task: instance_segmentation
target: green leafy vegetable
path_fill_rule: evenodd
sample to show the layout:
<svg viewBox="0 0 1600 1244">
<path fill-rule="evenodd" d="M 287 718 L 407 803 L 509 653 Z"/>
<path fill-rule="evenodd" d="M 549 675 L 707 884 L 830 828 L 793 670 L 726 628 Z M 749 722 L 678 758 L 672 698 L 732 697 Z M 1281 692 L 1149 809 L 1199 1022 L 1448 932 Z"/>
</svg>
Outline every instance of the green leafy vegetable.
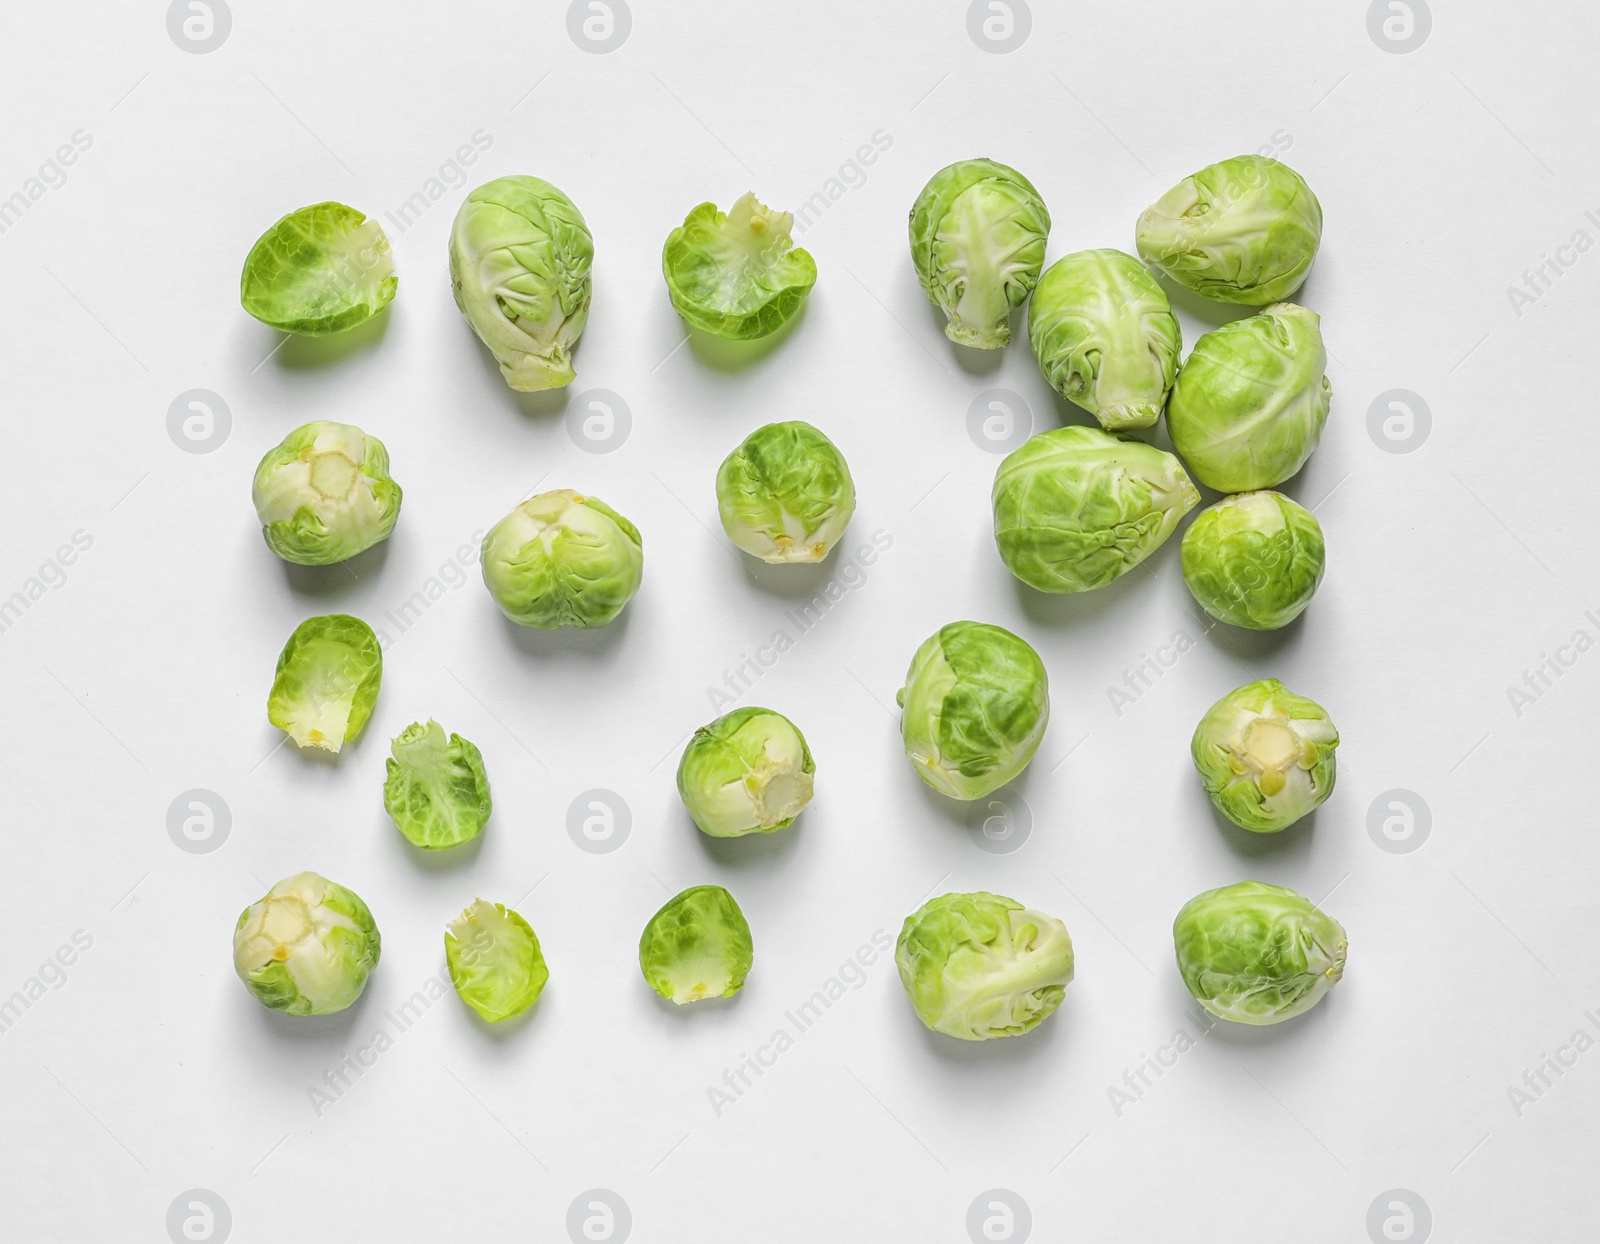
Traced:
<svg viewBox="0 0 1600 1244">
<path fill-rule="evenodd" d="M 260 237 L 248 254 L 241 277 L 241 301 L 245 310 L 260 321 L 286 332 L 311 336 L 329 335 L 357 326 L 385 308 L 397 290 L 390 245 L 380 226 L 360 212 L 337 202 L 324 202 L 291 212 Z"/>
<path fill-rule="evenodd" d="M 319 421 L 300 426 L 262 459 L 254 476 L 253 499 L 267 545 L 284 560 L 303 565 L 321 566 L 343 561 L 386 539 L 396 525 L 403 492 L 389 475 L 389 458 L 384 444 L 353 425 Z"/>
<path fill-rule="evenodd" d="M 236 924 L 233 939 L 234 967 L 247 988 L 268 1008 L 294 1015 L 322 1015 L 341 1011 L 357 1000 L 380 956 L 381 939 L 369 908 L 354 892 L 310 871 L 281 880 L 259 901 L 244 910 Z"/>
<path fill-rule="evenodd" d="M 432 850 L 451 848 L 472 840 L 483 830 L 492 809 L 490 790 L 479 749 L 456 733 L 448 735 L 435 720 L 424 725 L 414 722 L 392 741 L 384 792 L 385 808 L 402 834 L 417 847 Z"/>
<path fill-rule="evenodd" d="M 336 614 L 308 618 L 295 629 L 280 655 L 268 701 L 268 716 L 271 723 L 289 734 L 300 748 L 313 747 L 337 753 L 343 745 L 356 737 L 371 716 L 381 684 L 382 652 L 375 634 L 365 622 L 350 615 Z"/>
<path fill-rule="evenodd" d="M 462 1000 L 489 1023 L 497 1023 L 521 1014 L 536 1002 L 550 975 L 536 933 L 522 916 L 503 905 L 478 899 L 447 926 L 444 940 L 448 969 L 453 983 Z"/>
<path fill-rule="evenodd" d="M 642 933 L 639 950 L 640 967 L 646 981 L 658 995 L 677 1004 L 733 995 L 742 987 L 753 963 L 753 945 L 750 928 L 739 906 L 726 889 L 706 884 L 688 889 L 675 896 L 652 917 Z"/>
<path fill-rule="evenodd" d="M 663 273 L 673 306 L 689 324 L 720 337 L 735 340 L 751 340 L 772 334 L 797 314 L 817 279 L 816 265 L 808 251 L 792 247 L 792 213 L 771 211 L 747 192 L 724 214 L 713 202 L 699 204 L 669 236 L 663 250 Z"/>
</svg>

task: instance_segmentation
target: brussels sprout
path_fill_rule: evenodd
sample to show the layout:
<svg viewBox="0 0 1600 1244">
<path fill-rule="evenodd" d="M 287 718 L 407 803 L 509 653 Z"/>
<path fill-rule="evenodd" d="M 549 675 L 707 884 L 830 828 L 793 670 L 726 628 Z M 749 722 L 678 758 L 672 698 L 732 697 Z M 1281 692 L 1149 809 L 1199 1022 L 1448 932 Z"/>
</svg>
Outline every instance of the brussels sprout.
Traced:
<svg viewBox="0 0 1600 1244">
<path fill-rule="evenodd" d="M 444 939 L 449 975 L 461 999 L 484 1019 L 493 1024 L 517 1016 L 531 1007 L 541 994 L 549 975 L 537 936 L 522 916 L 501 904 L 478 899 L 447 926 Z"/>
<path fill-rule="evenodd" d="M 699 828 L 712 837 L 735 837 L 755 833 L 770 833 L 789 826 L 812 799 L 815 765 L 803 735 L 785 716 L 767 708 L 747 707 L 736 710 L 696 730 L 682 755 L 676 779 L 682 801 Z"/>
<path fill-rule="evenodd" d="M 663 249 L 662 270 L 673 306 L 686 322 L 716 336 L 733 340 L 752 340 L 774 333 L 798 313 L 817 278 L 816 263 L 806 250 L 792 248 L 792 213 L 772 211 L 747 192 L 725 214 L 710 202 L 700 204 L 670 233 Z"/>
<path fill-rule="evenodd" d="M 1004 896 L 977 892 L 945 894 L 931 899 L 905 921 L 897 943 L 896 962 L 903 985 L 921 1021 L 930 1029 L 964 1040 L 975 1041 L 1019 1035 L 1034 1028 L 1057 1009 L 1074 974 L 1074 951 L 1064 923 Z"/>
<path fill-rule="evenodd" d="M 382 652 L 373 630 L 363 621 L 350 615 L 336 614 L 308 618 L 295 629 L 279 657 L 268 701 L 268 717 L 273 725 L 287 732 L 299 748 L 313 747 L 337 753 L 344 743 L 354 740 L 371 716 L 381 684 Z"/>
<path fill-rule="evenodd" d="M 233 936 L 234 969 L 251 993 L 268 1008 L 294 1015 L 322 1015 L 341 1011 L 357 1000 L 380 956 L 381 938 L 369 908 L 354 892 L 309 870 L 280 881 L 240 915 Z"/>
<path fill-rule="evenodd" d="M 483 830 L 492 809 L 490 790 L 479 748 L 455 733 L 448 736 L 438 722 L 430 720 L 426 726 L 414 722 L 392 741 L 384 790 L 384 806 L 402 835 L 419 848 L 434 850 L 456 847 L 473 839 Z"/>
<path fill-rule="evenodd" d="M 1256 316 L 1233 322 L 1201 337 L 1179 373 L 1168 405 L 1168 428 L 1174 446 L 1198 480 L 1220 492 L 1236 493 L 1271 487 L 1295 475 L 1317 447 L 1331 403 L 1331 383 L 1325 375 L 1326 355 L 1316 313 L 1291 304 L 1279 304 Z"/>
<path fill-rule="evenodd" d="M 919 194 L 909 217 L 910 246 L 918 280 L 931 301 L 947 314 L 946 336 L 956 344 L 985 349 L 1001 349 L 1010 343 L 1009 313 L 1021 305 L 1040 278 L 1051 221 L 1049 213 L 1036 188 L 1016 170 L 985 158 L 951 164 L 934 175 Z"/>
<path fill-rule="evenodd" d="M 1133 257 L 1113 248 L 1071 254 L 1052 265 L 1040 280 L 1029 307 L 1029 336 L 1033 351 L 1050 385 L 1061 395 L 1090 411 L 1104 428 L 1112 431 L 1151 426 L 1159 418 L 1176 375 L 1181 351 L 1181 332 L 1167 297 L 1154 277 Z"/>
<path fill-rule="evenodd" d="M 965 621 L 945 625 L 918 648 L 896 701 L 902 708 L 901 728 L 905 752 L 918 776 L 930 787 L 952 798 L 969 801 L 983 797 L 1017 776 L 1029 764 L 1041 741 L 1049 719 L 1048 680 L 1044 665 L 1034 649 L 1021 638 L 996 625 Z"/>
<path fill-rule="evenodd" d="M 639 961 L 644 978 L 659 996 L 678 1004 L 734 995 L 743 985 L 753 962 L 753 946 L 750 928 L 737 902 L 723 887 L 707 885 L 688 888 L 674 897 L 650 919 L 640 938 Z"/>
<path fill-rule="evenodd" d="M 481 559 L 484 582 L 506 616 L 517 624 L 538 629 L 603 626 L 613 620 L 636 592 L 642 580 L 642 540 L 634 525 L 600 500 L 565 488 L 539 494 L 525 501 L 492 528 L 482 542 Z"/>
<path fill-rule="evenodd" d="M 1136 226 L 1139 255 L 1185 289 L 1227 303 L 1264 306 L 1291 296 L 1303 284 L 1319 248 L 1323 216 L 1317 198 L 1298 172 L 1273 159 L 1248 154 L 1215 164 L 1185 179 L 1144 212 Z"/>
<path fill-rule="evenodd" d="M 767 425 L 750 434 L 722 463 L 716 482 L 720 518 L 725 531 L 737 547 L 772 564 L 814 563 L 822 560 L 842 535 L 854 513 L 855 497 L 852 479 L 843 456 L 825 435 L 808 423 L 795 421 Z"/>
<path fill-rule="evenodd" d="M 1207 793 L 1218 810 L 1240 828 L 1257 833 L 1280 832 L 1325 802 L 1335 785 L 1338 733 L 1326 710 L 1313 701 L 1289 692 L 1280 681 L 1269 679 L 1242 685 L 1215 703 L 1197 724 L 1190 751 Z"/>
<path fill-rule="evenodd" d="M 570 355 L 583 330 L 590 306 L 593 244 L 589 229 L 575 204 L 558 188 L 533 176 L 514 176 L 494 180 L 470 192 L 455 218 L 449 245 L 450 270 L 456 304 L 475 333 L 496 358 L 506 382 L 515 391 L 538 391 L 564 387 L 575 378 Z"/>
<path fill-rule="evenodd" d="M 1222 622 L 1257 630 L 1273 630 L 1285 626 L 1301 614 L 1313 598 L 1324 572 L 1325 549 L 1321 526 L 1309 511 L 1281 494 L 1268 490 L 1228 497 L 1200 513 L 1185 534 L 1180 548 L 1183 574 L 1193 596 L 1211 616 Z"/>
<path fill-rule="evenodd" d="M 1343 927 L 1293 890 L 1255 881 L 1246 881 L 1200 894 L 1185 905 L 1173 923 L 1177 962 L 1186 987 L 1207 1011 L 1223 1019 L 1254 1025 L 1279 1023 L 1309 1010 L 1342 978 L 1348 944 Z"/>
<path fill-rule="evenodd" d="M 341 203 L 325 202 L 297 210 L 284 217 L 257 240 L 246 259 L 241 278 L 241 303 L 251 316 L 282 331 L 309 336 L 329 335 L 357 326 L 385 308 L 398 289 L 389 241 L 376 221 Z"/>
<path fill-rule="evenodd" d="M 389 475 L 389 458 L 384 444 L 353 425 L 319 421 L 302 425 L 262 458 L 253 481 L 253 499 L 267 545 L 284 560 L 301 565 L 323 566 L 345 560 L 387 538 L 396 524 L 403 492 Z"/>
<path fill-rule="evenodd" d="M 1034 436 L 1000 462 L 992 492 L 995 537 L 1002 560 L 1020 580 L 1042 591 L 1062 594 L 1102 587 L 1140 563 L 1166 540 L 1182 517 L 1199 502 L 1199 494 L 1175 456 L 1135 440 L 1125 440 L 1092 428 L 1071 425 Z"/>
</svg>

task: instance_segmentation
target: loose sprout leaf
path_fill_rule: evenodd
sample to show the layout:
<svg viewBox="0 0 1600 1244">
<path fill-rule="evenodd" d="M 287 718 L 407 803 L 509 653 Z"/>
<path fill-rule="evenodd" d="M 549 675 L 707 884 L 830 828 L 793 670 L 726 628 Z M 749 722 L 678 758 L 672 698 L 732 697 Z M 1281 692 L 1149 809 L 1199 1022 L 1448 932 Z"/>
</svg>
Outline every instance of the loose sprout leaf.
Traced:
<svg viewBox="0 0 1600 1244">
<path fill-rule="evenodd" d="M 235 970 L 247 987 L 266 1007 L 294 1015 L 320 1015 L 341 1011 L 357 999 L 381 954 L 381 938 L 368 907 L 354 892 L 310 871 L 281 880 L 259 901 L 243 911 L 235 927 L 233 942 Z"/>
<path fill-rule="evenodd" d="M 387 538 L 397 523 L 403 492 L 390 476 L 388 452 L 382 442 L 352 425 L 319 421 L 302 425 L 262 458 L 253 481 L 253 499 L 267 545 L 284 560 L 303 565 L 328 565 L 347 559 Z"/>
<path fill-rule="evenodd" d="M 751 340 L 772 334 L 797 314 L 817 279 L 816 265 L 808 251 L 792 247 L 792 214 L 772 211 L 747 192 L 724 214 L 713 202 L 700 204 L 670 233 L 663 250 L 663 274 L 673 306 L 688 323 L 714 335 L 732 340 Z"/>
<path fill-rule="evenodd" d="M 597 498 L 565 489 L 542 493 L 525 501 L 487 533 L 480 552 L 484 582 L 506 616 L 520 625 L 538 629 L 599 627 L 615 619 L 642 582 L 642 539 L 632 523 Z"/>
<path fill-rule="evenodd" d="M 503 905 L 478 899 L 447 926 L 444 940 L 449 973 L 460 998 L 489 1023 L 497 1023 L 524 1013 L 538 999 L 550 975 L 535 932 L 522 916 Z"/>
<path fill-rule="evenodd" d="M 771 833 L 790 825 L 812 798 L 815 763 L 803 736 L 790 720 L 770 709 L 745 706 L 697 730 L 686 747 L 676 775 L 681 799 L 700 830 L 714 837 L 733 837 L 756 833 Z"/>
<path fill-rule="evenodd" d="M 336 753 L 359 734 L 372 713 L 381 683 L 382 653 L 375 634 L 366 623 L 350 615 L 336 614 L 308 618 L 295 629 L 280 655 L 267 704 L 270 723 L 286 731 L 299 747 L 314 747 Z"/>
<path fill-rule="evenodd" d="M 289 333 L 315 336 L 332 334 L 354 327 L 383 309 L 393 298 L 397 288 L 390 245 L 379 224 L 362 213 L 338 202 L 325 202 L 297 210 L 282 218 L 255 243 L 245 262 L 241 280 L 241 299 L 244 309 L 262 322 Z"/>
<path fill-rule="evenodd" d="M 709 885 L 690 888 L 675 896 L 651 918 L 640 937 L 639 958 L 642 975 L 659 996 L 678 1004 L 731 995 L 741 989 L 751 968 L 754 954 L 751 932 L 739 905 L 724 888 Z"/>
<path fill-rule="evenodd" d="M 426 724 L 414 723 L 392 741 L 384 792 L 385 807 L 402 835 L 418 847 L 433 850 L 453 848 L 478 837 L 488 820 L 492 805 L 489 786 L 479 748 L 457 734 L 448 735 L 435 720 Z"/>
</svg>

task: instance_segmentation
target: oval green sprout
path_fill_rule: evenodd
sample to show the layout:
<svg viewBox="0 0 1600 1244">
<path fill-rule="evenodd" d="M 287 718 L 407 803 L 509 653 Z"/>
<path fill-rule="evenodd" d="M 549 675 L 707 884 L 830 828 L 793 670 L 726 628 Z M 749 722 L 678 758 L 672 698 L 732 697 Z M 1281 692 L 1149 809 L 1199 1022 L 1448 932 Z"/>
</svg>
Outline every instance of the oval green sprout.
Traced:
<svg viewBox="0 0 1600 1244">
<path fill-rule="evenodd" d="M 1256 316 L 1232 322 L 1201 337 L 1179 373 L 1168 406 L 1168 428 L 1174 446 L 1197 479 L 1220 492 L 1235 493 L 1271 487 L 1295 475 L 1316 448 L 1331 404 L 1331 384 L 1325 375 L 1326 357 L 1318 314 L 1291 304 L 1279 304 Z"/>
<path fill-rule="evenodd" d="M 711 998 L 732 996 L 743 986 L 753 963 L 753 945 L 750 928 L 737 902 L 722 886 L 706 885 L 683 890 L 655 913 L 642 932 L 639 948 L 640 967 L 645 980 L 659 996 L 679 1005 Z"/>
<path fill-rule="evenodd" d="M 241 278 L 241 302 L 247 313 L 280 331 L 309 336 L 329 335 L 355 327 L 381 311 L 394 297 L 397 287 L 389 241 L 376 221 L 341 203 L 324 202 L 297 210 L 282 218 L 257 240 L 246 259 Z"/>
<path fill-rule="evenodd" d="M 771 564 L 815 563 L 823 559 L 844 533 L 856 507 L 853 482 L 843 455 L 824 434 L 808 423 L 796 421 L 766 425 L 752 433 L 721 463 L 716 482 L 719 513 L 724 530 L 738 548 Z"/>
<path fill-rule="evenodd" d="M 425 724 L 413 723 L 391 742 L 392 757 L 387 761 L 383 804 L 402 835 L 418 847 L 429 850 L 451 849 L 477 837 L 488 821 L 492 807 L 490 788 L 479 749 L 458 734 L 447 734 L 435 720 Z"/>
<path fill-rule="evenodd" d="M 352 425 L 319 421 L 302 425 L 262 458 L 253 481 L 253 499 L 267 545 L 283 560 L 302 565 L 321 566 L 340 562 L 381 542 L 391 534 L 399 514 L 403 490 L 389 475 L 389 459 L 384 443 Z"/>
<path fill-rule="evenodd" d="M 909 217 L 910 248 L 918 279 L 931 302 L 947 314 L 946 336 L 956 344 L 985 349 L 1004 348 L 1010 341 L 1009 312 L 1020 306 L 1039 281 L 1051 222 L 1048 210 L 1035 187 L 1016 170 L 985 158 L 957 162 L 938 171 L 920 192 Z"/>
<path fill-rule="evenodd" d="M 1218 301 L 1262 307 L 1293 295 L 1306 279 L 1319 247 L 1323 223 L 1320 204 L 1302 177 L 1290 167 L 1270 158 L 1250 154 L 1215 164 L 1185 179 L 1144 212 L 1136 226 L 1139 255 L 1184 288 Z"/>
<path fill-rule="evenodd" d="M 731 340 L 753 340 L 777 331 L 798 313 L 817 278 L 816 264 L 808 251 L 792 247 L 792 213 L 771 211 L 747 192 L 725 214 L 710 202 L 700 204 L 669 235 L 663 250 L 662 267 L 671 302 L 684 321 L 711 334 Z"/>
<path fill-rule="evenodd" d="M 736 837 L 754 833 L 769 833 L 790 826 L 813 797 L 815 763 L 800 729 L 784 716 L 767 708 L 747 707 L 736 710 L 696 730 L 681 757 L 676 782 L 683 802 L 698 827 L 712 837 Z"/>
<path fill-rule="evenodd" d="M 1057 1009 L 1074 974 L 1074 951 L 1065 925 L 1059 920 L 1027 907 L 1013 899 L 986 892 L 944 894 L 929 900 L 905 921 L 895 950 L 900 979 L 922 1023 L 933 1031 L 970 1041 L 1017 1036 L 1034 1028 Z"/>
<path fill-rule="evenodd" d="M 478 899 L 447 926 L 444 939 L 449 975 L 461 999 L 488 1023 L 497 1023 L 521 1014 L 536 1002 L 550 975 L 536 933 L 522 916 L 503 905 Z"/>
<path fill-rule="evenodd" d="M 1047 380 L 1058 393 L 1088 410 L 1104 428 L 1113 431 L 1151 426 L 1159 419 L 1177 372 L 1181 349 L 1181 332 L 1166 295 L 1150 272 L 1133 257 L 1113 248 L 1071 254 L 1053 264 L 1040 279 L 1029 306 L 1029 336 L 1032 349 Z"/>
<path fill-rule="evenodd" d="M 455 219 L 449 244 L 450 271 L 456 303 L 466 321 L 497 360 L 506 383 L 517 391 L 538 391 L 564 387 L 575 378 L 570 354 L 583 330 L 591 304 L 593 241 L 583 217 L 570 198 L 550 183 L 531 176 L 511 176 L 487 183 L 468 194 Z"/>
<path fill-rule="evenodd" d="M 1181 518 L 1199 502 L 1199 494 L 1175 456 L 1138 441 L 1121 439 L 1094 428 L 1070 425 L 1034 436 L 1000 463 L 991 494 L 995 536 L 1002 560 L 1020 580 L 1042 591 L 1062 594 L 1102 587 L 1140 563 L 1168 538 Z"/>
<path fill-rule="evenodd" d="M 1199 894 L 1181 909 L 1173 928 L 1178 967 L 1187 988 L 1206 1010 L 1220 1018 L 1250 1025 L 1273 1025 L 1308 1011 L 1342 978 L 1348 943 L 1343 927 L 1293 890 L 1255 881 L 1247 881 Z"/>
<path fill-rule="evenodd" d="M 616 617 L 638 589 L 642 580 L 642 540 L 635 525 L 597 498 L 564 489 L 541 493 L 523 502 L 489 531 L 480 548 L 484 582 L 506 616 L 520 625 L 538 629 L 602 627 Z"/>
<path fill-rule="evenodd" d="M 1198 724 L 1191 742 L 1192 759 L 1213 805 L 1234 824 L 1252 833 L 1273 833 L 1285 829 L 1323 803 L 1334 789 L 1339 735 L 1326 710 L 1312 700 L 1291 693 L 1278 680 L 1255 681 L 1235 689 L 1212 706 Z"/>
<path fill-rule="evenodd" d="M 380 956 L 381 938 L 368 906 L 352 891 L 313 872 L 303 872 L 280 881 L 240 915 L 233 936 L 234 969 L 251 993 L 268 1008 L 294 1015 L 325 1015 L 343 1010 L 357 1000 Z"/>
<path fill-rule="evenodd" d="M 355 739 L 371 716 L 381 684 L 382 652 L 373 630 L 363 621 L 350 615 L 336 614 L 308 618 L 295 629 L 281 653 L 268 700 L 269 722 L 287 733 L 301 749 L 310 747 L 337 753 L 345 743 Z"/>
<path fill-rule="evenodd" d="M 1277 492 L 1260 491 L 1229 497 L 1201 512 L 1186 532 L 1181 545 L 1181 563 L 1187 586 L 1206 612 L 1221 622 L 1256 630 L 1275 630 L 1294 620 L 1310 604 L 1324 574 L 1325 548 L 1321 526 L 1309 511 Z"/>
</svg>

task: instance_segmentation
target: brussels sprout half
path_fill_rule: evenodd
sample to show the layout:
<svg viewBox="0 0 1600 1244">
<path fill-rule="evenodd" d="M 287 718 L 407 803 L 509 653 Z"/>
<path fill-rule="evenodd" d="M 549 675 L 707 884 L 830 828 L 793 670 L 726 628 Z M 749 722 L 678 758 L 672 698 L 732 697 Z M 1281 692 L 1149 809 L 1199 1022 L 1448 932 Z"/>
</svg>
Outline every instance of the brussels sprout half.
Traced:
<svg viewBox="0 0 1600 1244">
<path fill-rule="evenodd" d="M 790 825 L 813 797 L 815 764 L 803 735 L 789 719 L 770 709 L 745 706 L 697 729 L 684 751 L 676 776 L 681 799 L 700 830 L 713 837 L 735 837 L 755 833 L 771 833 Z"/>
<path fill-rule="evenodd" d="M 253 500 L 267 545 L 282 559 L 296 564 L 319 566 L 344 561 L 389 537 L 397 521 L 402 499 L 402 488 L 390 478 L 388 453 L 382 442 L 352 425 L 319 421 L 302 425 L 262 458 L 253 480 Z"/>
<path fill-rule="evenodd" d="M 541 493 L 523 502 L 488 532 L 480 548 L 483 580 L 504 614 L 519 625 L 539 629 L 602 627 L 616 617 L 638 589 L 642 580 L 642 539 L 632 523 L 597 498 L 564 489 Z"/>
<path fill-rule="evenodd" d="M 705 885 L 683 890 L 651 917 L 641 936 L 639 950 L 640 969 L 646 981 L 659 996 L 679 1005 L 711 998 L 731 996 L 742 988 L 753 963 L 753 944 L 750 928 L 740 908 L 728 891 L 719 886 Z"/>
<path fill-rule="evenodd" d="M 725 214 L 710 202 L 700 204 L 670 233 L 663 249 L 663 272 L 672 304 L 686 322 L 714 335 L 733 340 L 752 340 L 775 332 L 797 314 L 817 279 L 816 263 L 806 250 L 794 248 L 791 235 L 792 213 L 771 211 L 747 192 Z"/>
<path fill-rule="evenodd" d="M 336 202 L 324 202 L 291 212 L 260 237 L 247 256 L 241 278 L 241 301 L 245 310 L 260 321 L 285 332 L 311 336 L 329 335 L 357 326 L 387 306 L 397 290 L 390 245 L 379 224 L 357 210 Z"/>
<path fill-rule="evenodd" d="M 1181 542 L 1181 563 L 1187 586 L 1206 612 L 1221 622 L 1256 630 L 1280 629 L 1300 615 L 1311 601 L 1323 576 L 1326 550 L 1320 525 L 1311 513 L 1280 493 L 1260 491 L 1228 497 L 1198 514 Z"/>
<path fill-rule="evenodd" d="M 824 434 L 808 423 L 796 421 L 767 425 L 754 431 L 721 465 L 716 480 L 719 514 L 724 530 L 738 548 L 771 564 L 815 563 L 822 560 L 843 535 L 856 507 L 853 482 L 843 455 Z"/>
<path fill-rule="evenodd" d="M 358 998 L 381 953 L 381 938 L 368 907 L 354 892 L 310 871 L 281 880 L 259 901 L 246 908 L 237 921 L 233 937 L 234 969 L 251 993 L 268 1008 L 294 1015 L 321 1015 L 342 1011 Z"/>
<path fill-rule="evenodd" d="M 350 615 L 336 614 L 308 618 L 295 629 L 280 655 L 268 700 L 269 722 L 286 732 L 300 748 L 312 747 L 337 753 L 345 743 L 356 737 L 372 714 L 382 679 L 382 652 L 373 630 L 363 621 Z"/>
<path fill-rule="evenodd" d="M 1326 710 L 1312 700 L 1290 693 L 1279 680 L 1269 679 L 1242 685 L 1215 703 L 1198 723 L 1191 742 L 1192 759 L 1213 805 L 1236 826 L 1255 833 L 1275 833 L 1288 827 L 1323 803 L 1334 789 L 1339 735 Z"/>
<path fill-rule="evenodd" d="M 503 905 L 478 899 L 446 927 L 444 942 L 450 977 L 461 999 L 487 1022 L 495 1024 L 523 1013 L 538 999 L 549 977 L 548 970 L 536 933 L 522 916 Z"/>
<path fill-rule="evenodd" d="M 458 734 L 447 735 L 439 723 L 431 719 L 427 724 L 413 723 L 391 742 L 392 757 L 387 761 L 383 804 L 404 838 L 423 849 L 438 850 L 459 846 L 477 837 L 487 823 L 493 804 L 480 750 Z"/>
</svg>

